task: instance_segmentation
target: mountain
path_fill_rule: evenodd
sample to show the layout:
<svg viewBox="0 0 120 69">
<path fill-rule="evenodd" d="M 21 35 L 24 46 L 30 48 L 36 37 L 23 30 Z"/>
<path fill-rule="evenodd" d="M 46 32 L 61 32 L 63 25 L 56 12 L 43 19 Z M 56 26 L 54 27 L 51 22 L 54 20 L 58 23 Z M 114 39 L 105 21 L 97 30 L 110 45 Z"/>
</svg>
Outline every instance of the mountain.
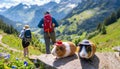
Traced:
<svg viewBox="0 0 120 69">
<path fill-rule="evenodd" d="M 15 22 L 1 15 L 0 16 L 0 20 L 1 20 L 7 24 L 12 25 L 14 25 Z"/>
<path fill-rule="evenodd" d="M 0 7 L 0 12 L 3 12 L 7 10 L 7 8 L 5 7 L 1 8 Z"/>
<path fill-rule="evenodd" d="M 28 5 L 21 3 L 15 6 L 13 6 L 5 11 L 0 13 L 2 14 L 0 15 L 2 15 L 10 19 L 11 20 L 19 22 L 23 24 L 27 24 L 26 23 L 32 26 L 32 27 L 36 27 L 38 23 L 43 16 L 45 11 L 51 11 L 49 12 L 53 15 L 52 16 L 58 20 L 60 20 L 64 18 L 67 14 L 71 12 L 74 7 L 76 7 L 79 1 L 79 0 L 74 1 L 70 0 L 62 0 L 60 1 L 62 2 L 58 3 L 52 1 L 46 4 L 40 6 L 36 5 Z"/>
<path fill-rule="evenodd" d="M 21 3 L 16 6 L 14 6 L 10 8 L 4 12 L 2 14 L 6 17 L 14 21 L 16 21 L 24 23 L 29 22 L 34 16 L 35 9 L 39 8 L 38 7 L 37 5 L 33 5 L 32 7 Z"/>
<path fill-rule="evenodd" d="M 53 8 L 51 12 L 54 17 L 55 15 L 55 18 L 59 20 L 63 19 L 67 14 L 68 16 L 68 12 L 69 14 L 73 9 L 73 8 L 77 6 L 79 2 L 80 4 L 81 0 L 61 0 L 59 4 L 54 7 L 54 10 Z"/>
<path fill-rule="evenodd" d="M 83 1 L 79 3 L 78 6 L 77 6 L 64 18 L 61 22 L 61 24 L 62 22 L 61 27 L 58 28 L 63 30 L 59 30 L 59 33 L 64 34 L 70 35 L 75 34 L 80 35 L 82 32 L 87 31 L 85 32 L 90 32 L 96 29 L 97 25 L 100 23 L 107 17 L 112 13 L 117 11 L 120 7 L 120 0 L 81 0 Z"/>
<path fill-rule="evenodd" d="M 44 11 L 45 13 L 47 9 L 47 11 L 52 9 L 56 4 L 57 6 L 57 3 L 55 2 L 50 2 L 46 4 L 39 7 L 38 6 L 38 10 L 37 8 L 34 14 L 34 16 L 29 22 L 31 26 L 36 27 L 38 24 L 40 20 L 44 15 Z"/>
<path fill-rule="evenodd" d="M 12 25 L 17 31 L 20 31 L 22 29 L 23 25 L 19 22 L 13 21 L 9 19 L 8 18 L 3 16 L 4 15 L 0 15 L 0 20 L 1 20 L 8 25 Z"/>
<path fill-rule="evenodd" d="M 37 26 L 37 25 L 42 17 L 43 17 L 43 13 L 47 10 L 50 11 L 50 12 L 55 19 L 56 17 L 56 20 L 60 20 L 64 18 L 67 14 L 71 12 L 73 8 L 77 6 L 79 2 L 79 0 L 73 2 L 72 0 L 66 0 L 68 1 L 64 0 L 60 0 L 62 1 L 58 4 L 57 4 L 54 2 L 49 2 L 49 3 L 42 6 L 41 7 L 43 8 L 39 8 L 37 11 L 36 9 L 35 16 L 31 21 L 30 23 L 32 23 L 29 25 L 35 26 L 33 27 Z M 41 13 L 40 14 L 40 12 L 41 12 Z"/>
</svg>

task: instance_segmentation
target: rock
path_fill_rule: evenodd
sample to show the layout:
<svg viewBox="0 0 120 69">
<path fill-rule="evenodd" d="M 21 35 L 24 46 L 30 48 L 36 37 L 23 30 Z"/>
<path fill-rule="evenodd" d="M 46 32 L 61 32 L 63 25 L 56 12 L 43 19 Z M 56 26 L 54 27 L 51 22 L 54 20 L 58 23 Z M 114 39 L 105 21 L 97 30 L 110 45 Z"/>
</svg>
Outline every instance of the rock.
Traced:
<svg viewBox="0 0 120 69">
<path fill-rule="evenodd" d="M 50 69 L 54 69 L 53 68 L 57 69 L 55 68 L 60 69 L 76 69 L 76 67 L 78 67 L 78 69 L 79 69 L 81 68 L 77 66 L 81 66 L 80 65 L 79 63 L 81 62 L 78 60 L 76 59 L 78 59 L 77 55 L 76 55 L 69 57 L 59 59 L 55 60 L 55 57 L 53 55 L 49 54 L 49 55 L 44 54 L 46 55 L 42 54 L 44 55 L 39 56 L 39 60 L 43 62 L 48 65 L 49 68 L 50 68 L 49 65 L 50 66 L 54 67 Z M 76 64 L 76 62 L 77 62 L 77 63 Z M 71 66 L 71 64 L 72 64 L 72 65 Z M 46 67 L 46 69 L 47 69 L 47 68 Z"/>
<path fill-rule="evenodd" d="M 115 69 L 113 68 L 118 69 L 120 69 L 120 60 L 119 62 L 117 58 L 116 60 L 115 53 L 96 53 L 96 54 L 93 58 L 89 60 L 81 59 L 77 56 L 77 54 L 73 56 L 59 59 L 57 60 L 55 60 L 54 56 L 50 54 L 43 54 L 38 57 L 38 58 L 42 64 L 43 63 L 45 65 L 45 69 Z"/>
<path fill-rule="evenodd" d="M 120 52 L 120 46 L 118 46 L 116 47 L 111 48 L 115 51 Z"/>
<path fill-rule="evenodd" d="M 117 58 L 120 62 L 120 52 L 115 52 L 116 59 Z"/>
<path fill-rule="evenodd" d="M 116 57 L 120 60 L 120 46 L 115 47 L 111 48 L 115 51 L 117 51 L 115 53 Z"/>
</svg>

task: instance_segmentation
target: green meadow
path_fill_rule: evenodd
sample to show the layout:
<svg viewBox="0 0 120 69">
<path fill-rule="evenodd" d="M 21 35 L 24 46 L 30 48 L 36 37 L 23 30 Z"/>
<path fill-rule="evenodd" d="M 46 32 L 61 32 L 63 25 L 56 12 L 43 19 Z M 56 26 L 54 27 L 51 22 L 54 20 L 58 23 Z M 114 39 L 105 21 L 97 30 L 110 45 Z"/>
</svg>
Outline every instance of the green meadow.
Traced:
<svg viewBox="0 0 120 69">
<path fill-rule="evenodd" d="M 100 52 L 109 52 L 113 51 L 112 48 L 116 46 L 119 46 L 120 44 L 120 19 L 118 19 L 117 22 L 114 23 L 108 26 L 106 26 L 106 28 L 107 34 L 102 35 L 104 34 L 99 34 L 90 39 L 92 41 L 97 45 L 97 51 Z"/>
</svg>

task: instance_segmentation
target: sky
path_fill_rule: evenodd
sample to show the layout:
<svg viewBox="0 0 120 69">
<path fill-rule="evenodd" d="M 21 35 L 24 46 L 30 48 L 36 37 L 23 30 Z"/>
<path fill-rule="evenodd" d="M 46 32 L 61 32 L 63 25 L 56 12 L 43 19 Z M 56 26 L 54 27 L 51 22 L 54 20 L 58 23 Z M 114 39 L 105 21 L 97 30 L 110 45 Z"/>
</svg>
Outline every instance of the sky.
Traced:
<svg viewBox="0 0 120 69">
<path fill-rule="evenodd" d="M 29 5 L 42 5 L 51 1 L 54 1 L 58 3 L 61 1 L 59 0 L 0 0 L 0 8 L 6 7 L 7 8 L 11 8 L 9 7 L 14 6 L 20 3 L 26 4 Z"/>
</svg>

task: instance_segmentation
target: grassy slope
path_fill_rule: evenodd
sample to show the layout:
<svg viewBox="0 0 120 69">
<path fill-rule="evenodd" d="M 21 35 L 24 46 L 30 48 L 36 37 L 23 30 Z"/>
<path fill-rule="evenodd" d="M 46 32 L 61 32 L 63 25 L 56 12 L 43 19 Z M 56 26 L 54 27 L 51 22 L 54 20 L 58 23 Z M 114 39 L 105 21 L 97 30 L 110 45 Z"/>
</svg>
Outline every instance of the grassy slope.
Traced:
<svg viewBox="0 0 120 69">
<path fill-rule="evenodd" d="M 34 67 L 35 69 L 35 67 L 34 63 L 29 60 L 28 58 L 24 58 L 23 53 L 15 52 L 11 50 L 7 49 L 9 48 L 4 48 L 4 47 L 0 45 L 0 53 L 1 55 L 1 53 L 5 53 L 10 55 L 10 58 L 6 59 L 4 58 L 6 57 L 3 57 L 0 55 L 0 65 L 0 69 L 11 69 L 12 66 L 14 66 L 18 68 L 19 69 L 26 69 L 24 68 L 29 69 Z M 24 66 L 24 61 L 27 61 L 28 62 L 28 66 Z M 18 60 L 17 61 L 17 59 L 18 59 Z"/>
<path fill-rule="evenodd" d="M 114 51 L 112 49 L 112 47 L 120 45 L 120 18 L 118 21 L 112 24 L 107 27 L 106 26 L 107 34 L 103 35 L 100 34 L 96 36 L 91 39 L 90 40 L 94 42 L 95 42 L 95 43 L 97 46 L 97 51 L 102 52 Z"/>
<path fill-rule="evenodd" d="M 28 59 L 30 58 L 26 58 L 22 55 L 24 54 L 20 52 L 15 52 L 11 50 L 8 50 L 10 49 L 3 47 L 1 44 L 0 47 L 0 69 L 12 69 L 10 68 L 14 66 L 18 68 L 16 69 L 35 69 L 36 68 L 35 65 L 37 64 L 38 65 L 39 63 L 40 69 L 44 69 L 44 66 L 40 63 L 38 62 L 34 64 L 33 60 Z M 19 50 L 23 50 L 21 43 L 21 39 L 14 35 L 10 35 L 6 34 L 1 30 L 0 29 L 0 34 L 3 35 L 2 42 L 8 45 L 12 48 L 18 49 Z M 30 45 L 29 48 L 29 50 L 30 54 L 35 55 L 39 55 L 42 53 L 35 47 Z M 5 53 L 10 55 L 10 58 L 6 59 L 4 58 L 6 57 L 1 56 L 1 53 Z M 28 62 L 28 65 L 26 66 L 24 65 L 24 61 Z"/>
<path fill-rule="evenodd" d="M 95 15 L 95 13 L 99 10 L 97 9 L 91 9 L 87 10 L 82 12 L 83 13 L 77 14 L 68 19 L 70 22 L 73 22 L 80 23 L 78 22 L 83 21 L 90 18 Z M 74 20 L 75 18 L 76 20 L 77 21 Z"/>
<path fill-rule="evenodd" d="M 16 36 L 12 35 L 4 35 L 2 41 L 4 43 L 8 45 L 13 48 L 20 50 L 24 50 L 23 49 L 21 42 L 21 39 Z M 29 46 L 30 55 L 31 54 L 38 55 L 42 54 L 41 53 L 38 49 L 33 46 Z"/>
<path fill-rule="evenodd" d="M 61 31 L 59 32 L 61 33 L 65 31 L 76 32 L 77 28 L 78 24 L 79 25 L 84 21 L 92 17 L 98 12 L 99 8 L 94 8 L 96 9 L 91 9 L 84 11 L 79 14 L 77 14 L 67 19 L 69 21 L 70 25 L 65 25 L 59 26 L 57 30 Z M 67 27 L 67 31 L 66 29 Z M 76 34 L 75 33 L 75 35 L 76 35 Z"/>
</svg>

